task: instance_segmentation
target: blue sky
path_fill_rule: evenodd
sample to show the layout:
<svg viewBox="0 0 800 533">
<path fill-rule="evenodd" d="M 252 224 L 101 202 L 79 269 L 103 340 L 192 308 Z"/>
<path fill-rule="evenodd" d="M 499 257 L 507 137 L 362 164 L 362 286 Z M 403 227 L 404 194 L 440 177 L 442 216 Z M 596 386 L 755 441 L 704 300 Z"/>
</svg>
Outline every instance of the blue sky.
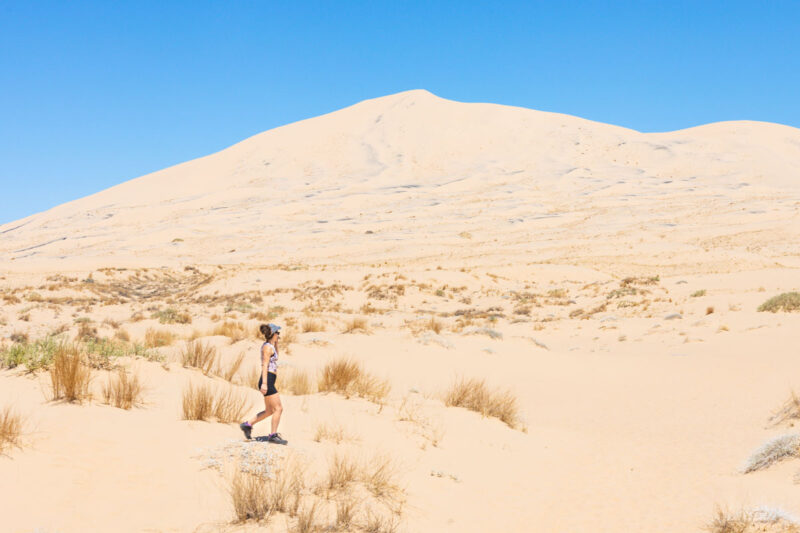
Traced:
<svg viewBox="0 0 800 533">
<path fill-rule="evenodd" d="M 645 131 L 664 131 L 724 120 L 763 120 L 800 127 L 800 1 L 521 2 L 367 1 L 290 2 L 224 1 L 49 2 L 4 0 L 0 10 L 0 223 L 11 221 L 159 169 L 222 149 L 257 132 L 347 106 L 364 99 L 420 87 L 453 100 L 491 102 L 565 113 Z"/>
</svg>

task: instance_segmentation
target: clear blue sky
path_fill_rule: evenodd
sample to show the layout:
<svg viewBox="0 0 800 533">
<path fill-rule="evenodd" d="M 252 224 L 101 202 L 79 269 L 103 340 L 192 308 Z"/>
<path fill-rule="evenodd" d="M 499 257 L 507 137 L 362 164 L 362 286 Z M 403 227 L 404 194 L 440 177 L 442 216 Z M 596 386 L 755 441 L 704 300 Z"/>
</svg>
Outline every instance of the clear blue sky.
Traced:
<svg viewBox="0 0 800 533">
<path fill-rule="evenodd" d="M 258 132 L 344 107 L 364 99 L 420 87 L 453 100 L 494 102 L 565 113 L 645 131 L 673 130 L 715 121 L 745 119 L 778 122 L 800 128 L 800 1 L 649 1 L 611 2 L 329 1 L 325 2 L 185 1 L 3 1 L 0 9 L 0 223 L 11 221 L 168 166 L 219 150 Z"/>
</svg>

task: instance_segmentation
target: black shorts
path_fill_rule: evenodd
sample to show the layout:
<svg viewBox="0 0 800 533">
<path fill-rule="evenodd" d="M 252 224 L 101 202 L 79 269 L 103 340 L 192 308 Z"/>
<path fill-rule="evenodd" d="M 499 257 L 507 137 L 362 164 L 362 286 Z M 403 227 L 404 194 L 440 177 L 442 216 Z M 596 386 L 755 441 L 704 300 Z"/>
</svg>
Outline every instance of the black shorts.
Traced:
<svg viewBox="0 0 800 533">
<path fill-rule="evenodd" d="M 263 396 L 268 396 L 273 395 L 279 393 L 275 386 L 277 377 L 276 373 L 268 372 L 267 381 L 267 393 Z M 263 383 L 263 376 L 259 378 L 258 384 L 258 388 L 260 392 L 260 390 Z"/>
</svg>

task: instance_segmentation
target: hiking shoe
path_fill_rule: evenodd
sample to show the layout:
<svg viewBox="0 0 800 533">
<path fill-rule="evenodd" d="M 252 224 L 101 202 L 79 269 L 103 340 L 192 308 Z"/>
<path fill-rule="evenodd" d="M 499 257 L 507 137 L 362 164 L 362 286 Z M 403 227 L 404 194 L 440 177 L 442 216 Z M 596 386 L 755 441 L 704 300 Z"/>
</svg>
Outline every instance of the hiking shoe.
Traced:
<svg viewBox="0 0 800 533">
<path fill-rule="evenodd" d="M 284 439 L 277 433 L 273 434 L 272 434 L 267 437 L 267 441 L 273 443 L 277 444 L 286 445 L 288 444 L 288 441 Z"/>
<path fill-rule="evenodd" d="M 246 423 L 246 422 L 242 422 L 239 427 L 243 431 L 245 436 L 247 440 L 251 440 L 251 436 L 252 426 Z"/>
</svg>

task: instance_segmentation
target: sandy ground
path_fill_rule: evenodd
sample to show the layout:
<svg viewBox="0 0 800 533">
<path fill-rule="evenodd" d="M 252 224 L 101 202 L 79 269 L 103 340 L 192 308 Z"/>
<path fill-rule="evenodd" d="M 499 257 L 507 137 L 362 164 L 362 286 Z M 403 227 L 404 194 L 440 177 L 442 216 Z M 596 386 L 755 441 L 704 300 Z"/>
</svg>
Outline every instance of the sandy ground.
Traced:
<svg viewBox="0 0 800 533">
<path fill-rule="evenodd" d="M 256 328 L 262 312 L 296 336 L 280 368 L 318 373 L 329 360 L 349 355 L 392 386 L 382 403 L 333 393 L 282 394 L 285 411 L 280 431 L 291 443 L 285 449 L 258 441 L 247 444 L 279 465 L 292 455 L 307 466 L 309 502 L 334 453 L 346 453 L 372 464 L 378 456 L 392 458 L 400 501 L 397 531 L 698 531 L 711 519 L 716 506 L 735 510 L 765 505 L 800 515 L 795 475 L 800 463 L 791 459 L 750 475 L 739 470 L 750 454 L 770 437 L 795 431 L 788 424 L 769 426 L 768 419 L 800 384 L 797 351 L 800 313 L 757 313 L 757 307 L 773 295 L 800 290 L 800 181 L 800 131 L 771 123 L 721 123 L 671 133 L 645 134 L 561 115 L 491 105 L 449 103 L 421 90 L 365 102 L 341 111 L 260 134 L 225 151 L 141 178 L 0 228 L 0 346 L 11 347 L 13 333 L 38 339 L 61 329 L 61 338 L 74 338 L 85 321 L 106 338 L 125 330 L 133 342 L 143 342 L 148 328 L 170 330 L 177 336 L 172 345 L 150 350 L 160 361 L 124 357 L 113 360 L 145 380 L 144 404 L 127 411 L 103 404 L 100 392 L 110 373 L 94 369 L 93 400 L 78 405 L 50 400 L 50 373 L 18 367 L 0 370 L 0 408 L 11 405 L 26 421 L 22 444 L 0 456 L 0 513 L 3 531 L 295 531 L 296 519 L 279 514 L 266 523 L 235 524 L 228 484 L 232 466 L 215 459 L 243 445 L 236 425 L 182 420 L 181 395 L 187 382 L 227 383 L 181 365 L 181 352 L 192 335 L 217 347 L 224 362 L 243 352 L 248 359 L 234 380 L 255 413 L 261 399 L 249 382 L 260 343 L 253 335 L 238 341 L 211 333 L 225 319 Z M 478 377 L 517 396 L 521 420 L 517 427 L 442 402 L 444 392 L 459 377 Z M 192 324 L 162 324 L 152 314 L 170 307 L 190 314 Z M 341 427 L 347 438 L 340 443 L 314 440 L 320 423 Z M 354 316 L 366 319 L 369 332 L 342 333 Z M 387 509 L 354 488 L 361 509 Z M 329 507 L 316 517 L 319 527 L 332 523 Z M 313 319 L 325 330 L 303 332 Z M 432 316 L 442 327 L 438 334 L 429 328 Z"/>
</svg>

